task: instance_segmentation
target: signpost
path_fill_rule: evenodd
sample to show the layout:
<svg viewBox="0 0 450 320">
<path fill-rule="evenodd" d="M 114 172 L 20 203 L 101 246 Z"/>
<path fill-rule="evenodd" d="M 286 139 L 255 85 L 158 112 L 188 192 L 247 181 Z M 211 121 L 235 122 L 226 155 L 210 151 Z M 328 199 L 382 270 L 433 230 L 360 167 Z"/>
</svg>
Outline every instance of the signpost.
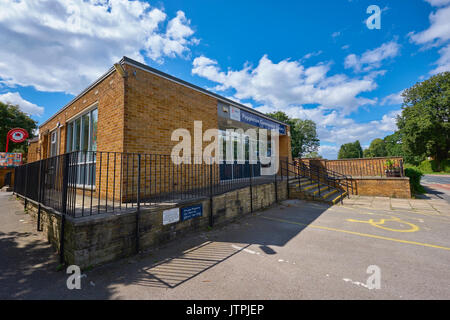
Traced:
<svg viewBox="0 0 450 320">
<path fill-rule="evenodd" d="M 19 128 L 14 128 L 9 131 L 7 135 L 6 148 L 6 153 L 8 153 L 8 148 L 9 142 L 10 140 L 15 143 L 20 143 L 24 141 L 28 138 L 28 133 L 25 129 Z"/>
</svg>

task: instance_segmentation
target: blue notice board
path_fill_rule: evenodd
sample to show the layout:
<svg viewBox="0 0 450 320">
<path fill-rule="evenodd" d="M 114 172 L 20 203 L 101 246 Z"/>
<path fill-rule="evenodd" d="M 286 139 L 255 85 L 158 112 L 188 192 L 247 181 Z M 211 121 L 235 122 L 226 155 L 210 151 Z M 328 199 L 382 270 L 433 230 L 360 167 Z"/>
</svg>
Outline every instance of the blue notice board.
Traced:
<svg viewBox="0 0 450 320">
<path fill-rule="evenodd" d="M 193 218 L 202 216 L 202 204 L 198 204 L 200 205 L 197 205 L 181 208 L 181 221 L 183 221 L 188 220 Z"/>
</svg>

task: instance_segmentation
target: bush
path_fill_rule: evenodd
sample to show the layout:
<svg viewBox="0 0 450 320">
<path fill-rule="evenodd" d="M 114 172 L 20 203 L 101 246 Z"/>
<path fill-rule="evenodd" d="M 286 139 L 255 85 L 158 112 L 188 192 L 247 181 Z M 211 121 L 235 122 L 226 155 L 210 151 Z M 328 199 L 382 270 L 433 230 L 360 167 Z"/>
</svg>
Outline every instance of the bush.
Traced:
<svg viewBox="0 0 450 320">
<path fill-rule="evenodd" d="M 405 168 L 405 175 L 410 178 L 410 184 L 412 193 L 424 193 L 424 189 L 422 185 L 421 187 L 420 181 L 423 174 L 417 167 L 407 167 L 409 168 Z"/>
<path fill-rule="evenodd" d="M 418 169 L 422 171 L 424 173 L 443 172 L 450 172 L 450 159 L 446 159 L 448 160 L 443 160 L 440 165 L 440 169 L 442 170 L 438 171 L 437 164 L 435 160 L 425 160 L 420 163 L 418 167 Z"/>
</svg>

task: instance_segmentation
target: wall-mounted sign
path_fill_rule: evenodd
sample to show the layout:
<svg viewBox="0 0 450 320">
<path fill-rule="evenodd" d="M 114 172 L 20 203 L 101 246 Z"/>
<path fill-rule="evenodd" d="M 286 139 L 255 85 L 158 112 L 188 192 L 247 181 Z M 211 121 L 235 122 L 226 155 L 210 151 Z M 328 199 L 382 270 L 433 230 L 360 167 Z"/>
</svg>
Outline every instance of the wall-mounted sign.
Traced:
<svg viewBox="0 0 450 320">
<path fill-rule="evenodd" d="M 171 224 L 179 221 L 180 219 L 179 212 L 179 208 L 174 208 L 172 209 L 164 210 L 163 213 L 163 225 Z"/>
<path fill-rule="evenodd" d="M 241 111 L 240 109 L 232 106 L 230 106 L 230 119 L 238 121 L 241 121 L 241 117 L 240 113 Z"/>
<path fill-rule="evenodd" d="M 187 207 L 181 208 L 181 221 L 183 221 L 188 220 L 193 218 L 202 216 L 202 204 L 198 204 L 200 205 L 195 205 Z"/>
<path fill-rule="evenodd" d="M 275 122 L 259 116 L 243 110 L 240 110 L 240 121 L 246 123 L 250 124 L 257 127 L 270 130 L 278 130 L 280 134 L 285 135 L 286 133 L 286 128 L 285 126 Z"/>
<path fill-rule="evenodd" d="M 13 167 L 22 165 L 22 154 L 20 153 L 12 153 L 0 152 L 0 167 Z"/>
</svg>

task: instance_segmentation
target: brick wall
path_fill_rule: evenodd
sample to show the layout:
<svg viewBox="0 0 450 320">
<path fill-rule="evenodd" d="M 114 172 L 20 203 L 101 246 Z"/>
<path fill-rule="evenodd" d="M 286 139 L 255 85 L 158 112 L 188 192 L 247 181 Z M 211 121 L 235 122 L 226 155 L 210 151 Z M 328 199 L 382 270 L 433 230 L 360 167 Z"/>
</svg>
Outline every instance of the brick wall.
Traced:
<svg viewBox="0 0 450 320">
<path fill-rule="evenodd" d="M 40 160 L 40 148 L 39 141 L 33 141 L 32 143 L 31 141 L 28 147 L 27 160 L 28 163 Z"/>
<path fill-rule="evenodd" d="M 393 178 L 385 177 L 381 178 L 373 177 L 365 177 L 359 178 L 355 177 L 351 180 L 353 180 L 353 184 L 356 194 L 366 196 L 380 196 L 398 198 L 411 198 L 411 192 L 409 178 L 407 177 L 400 178 L 392 177 Z"/>
<path fill-rule="evenodd" d="M 346 175 L 365 177 L 386 176 L 385 169 L 386 160 L 392 160 L 393 166 L 398 168 L 403 169 L 403 158 L 399 157 L 381 157 L 377 158 L 371 158 L 349 159 L 334 160 L 320 159 L 297 159 L 295 160 L 303 163 L 318 166 Z"/>
</svg>

